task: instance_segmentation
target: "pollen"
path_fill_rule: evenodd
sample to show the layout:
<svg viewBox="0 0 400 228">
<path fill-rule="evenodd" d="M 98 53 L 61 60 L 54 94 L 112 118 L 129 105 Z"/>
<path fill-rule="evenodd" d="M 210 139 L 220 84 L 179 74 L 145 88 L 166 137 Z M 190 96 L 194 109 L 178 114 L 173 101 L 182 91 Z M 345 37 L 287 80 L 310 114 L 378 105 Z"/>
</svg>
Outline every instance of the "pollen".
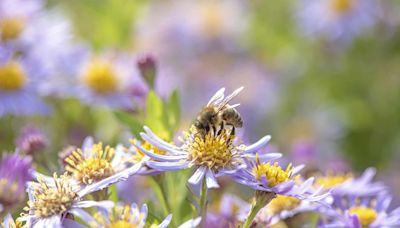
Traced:
<svg viewBox="0 0 400 228">
<path fill-rule="evenodd" d="M 139 227 L 139 224 L 143 217 L 144 219 L 144 215 L 139 213 L 140 212 L 134 213 L 134 212 L 132 208 L 128 206 L 118 206 L 114 208 L 113 208 L 109 214 L 108 218 L 105 218 L 103 214 L 98 213 L 94 215 L 95 223 L 91 224 L 90 223 L 90 227 L 96 228 L 98 227 L 113 228 L 135 228 Z"/>
<path fill-rule="evenodd" d="M 19 64 L 13 61 L 1 66 L 0 67 L 0 90 L 13 91 L 21 89 L 25 85 L 27 80 L 26 76 L 24 72 Z"/>
<path fill-rule="evenodd" d="M 192 133 L 191 136 L 187 135 L 186 138 L 193 137 L 190 141 L 191 142 L 188 146 L 190 152 L 188 158 L 190 160 L 197 166 L 207 166 L 211 169 L 216 171 L 222 168 L 231 166 L 237 153 L 237 148 L 233 145 L 234 137 L 231 133 L 231 130 L 224 128 L 214 133 L 214 131 L 209 131 L 204 137 L 200 134 L 195 134 L 196 131 L 193 126 L 191 129 Z"/>
<path fill-rule="evenodd" d="M 371 208 L 365 207 L 352 207 L 354 208 L 350 208 L 349 211 L 350 215 L 357 215 L 358 218 L 362 226 L 363 227 L 367 227 L 375 221 L 377 217 L 377 214 L 375 210 Z"/>
<path fill-rule="evenodd" d="M 300 205 L 301 201 L 301 200 L 294 197 L 281 195 L 279 195 L 271 201 L 268 205 L 268 211 L 271 215 L 275 215 L 280 213 L 283 211 L 287 211 L 292 210 L 296 208 Z"/>
<path fill-rule="evenodd" d="M 73 189 L 72 183 L 67 175 L 62 175 L 59 177 L 55 174 L 53 175 L 55 186 L 50 186 L 44 182 L 41 178 L 38 178 L 38 182 L 34 184 L 32 192 L 33 201 L 28 201 L 28 206 L 23 209 L 31 214 L 29 215 L 34 214 L 35 217 L 40 218 L 44 218 L 49 217 L 55 215 L 60 215 L 68 211 L 71 207 L 75 201 L 79 200 L 79 196 L 77 194 Z"/>
<path fill-rule="evenodd" d="M 262 176 L 266 178 L 268 183 L 268 187 L 272 187 L 289 180 L 291 177 L 294 168 L 293 168 L 292 164 L 289 164 L 286 169 L 287 170 L 283 170 L 276 161 L 272 166 L 270 162 L 266 163 L 260 163 L 260 161 L 257 153 L 256 164 L 252 171 L 257 180 L 261 180 Z"/>
<path fill-rule="evenodd" d="M 318 186 L 322 186 L 326 189 L 329 189 L 341 184 L 347 181 L 348 180 L 352 179 L 352 177 L 353 177 L 351 173 L 345 174 L 336 175 L 330 174 L 329 173 L 325 176 L 323 176 L 316 178 L 315 184 Z"/>
<path fill-rule="evenodd" d="M 353 5 L 353 1 L 355 0 L 332 0 L 331 3 L 331 7 L 332 11 L 339 14 L 344 13 L 350 10 Z"/>
<path fill-rule="evenodd" d="M 118 79 L 115 70 L 111 64 L 105 61 L 99 60 L 92 60 L 86 67 L 84 72 L 82 76 L 83 83 L 96 93 L 106 94 L 115 92 L 118 88 Z"/>
<path fill-rule="evenodd" d="M 81 183 L 87 185 L 92 183 L 106 178 L 114 174 L 116 172 L 112 166 L 111 162 L 114 157 L 115 153 L 114 149 L 108 146 L 107 145 L 104 149 L 101 142 L 93 145 L 89 152 L 86 151 L 84 152 L 80 149 L 75 150 L 74 152 L 65 159 L 66 165 L 65 169 L 73 175 L 73 177 Z"/>
<path fill-rule="evenodd" d="M 14 40 L 19 37 L 23 30 L 25 26 L 25 21 L 21 18 L 15 17 L 11 17 L 13 18 L 4 18 L 0 20 L 0 36 L 1 40 L 5 41 Z"/>
</svg>

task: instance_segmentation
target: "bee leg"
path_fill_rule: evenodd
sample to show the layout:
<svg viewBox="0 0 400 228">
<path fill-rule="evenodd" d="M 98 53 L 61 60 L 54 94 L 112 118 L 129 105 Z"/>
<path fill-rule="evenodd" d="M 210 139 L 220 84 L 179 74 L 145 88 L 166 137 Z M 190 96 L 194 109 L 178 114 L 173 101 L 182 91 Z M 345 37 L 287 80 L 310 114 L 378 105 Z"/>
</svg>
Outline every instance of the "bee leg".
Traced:
<svg viewBox="0 0 400 228">
<path fill-rule="evenodd" d="M 212 127 L 214 136 L 216 133 L 217 135 L 217 130 L 215 126 L 213 125 Z"/>
<path fill-rule="evenodd" d="M 232 128 L 230 135 L 234 137 L 235 135 L 235 128 L 233 125 Z"/>
<path fill-rule="evenodd" d="M 223 129 L 224 129 L 224 121 L 222 121 L 220 127 L 220 128 L 217 135 L 220 135 L 221 134 Z"/>
</svg>

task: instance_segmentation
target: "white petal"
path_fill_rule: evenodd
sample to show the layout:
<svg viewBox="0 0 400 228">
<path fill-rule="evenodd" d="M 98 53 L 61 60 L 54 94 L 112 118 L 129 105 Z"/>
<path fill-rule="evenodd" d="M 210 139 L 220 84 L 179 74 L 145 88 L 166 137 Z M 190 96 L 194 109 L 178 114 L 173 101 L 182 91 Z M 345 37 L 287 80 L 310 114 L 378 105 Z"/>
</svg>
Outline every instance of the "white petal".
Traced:
<svg viewBox="0 0 400 228">
<path fill-rule="evenodd" d="M 139 171 L 143 164 L 144 163 L 138 163 L 128 168 L 109 177 L 102 180 L 86 186 L 78 192 L 78 196 L 82 197 L 87 194 L 106 188 L 118 182 L 123 181 L 124 181 L 129 177 L 135 174 Z"/>
<path fill-rule="evenodd" d="M 193 228 L 197 227 L 200 223 L 201 221 L 201 217 L 197 217 L 197 218 L 189 220 L 184 223 L 177 228 Z"/>
<path fill-rule="evenodd" d="M 186 160 L 187 156 L 188 155 L 176 155 L 178 156 L 170 155 L 163 155 L 157 154 L 153 152 L 151 152 L 143 148 L 138 144 L 136 144 L 136 147 L 146 155 L 154 159 L 161 161 L 173 161 Z"/>
<path fill-rule="evenodd" d="M 68 212 L 82 219 L 85 223 L 90 224 L 90 223 L 95 221 L 93 217 L 90 214 L 83 210 L 79 208 L 73 208 L 68 211 Z M 64 219 L 63 224 L 65 224 L 65 220 Z"/>
<path fill-rule="evenodd" d="M 193 175 L 189 178 L 188 182 L 193 185 L 197 185 L 203 178 L 207 170 L 207 168 L 203 166 L 202 166 L 198 168 Z"/>
<path fill-rule="evenodd" d="M 246 153 L 256 153 L 256 152 L 267 144 L 271 138 L 271 136 L 270 135 L 266 135 L 255 143 L 251 145 L 246 147 L 245 152 Z"/>
<path fill-rule="evenodd" d="M 206 173 L 206 180 L 207 188 L 219 188 L 219 184 L 217 182 L 216 178 L 214 174 L 211 170 L 208 170 Z"/>
<path fill-rule="evenodd" d="M 83 208 L 96 207 L 100 207 L 106 209 L 112 208 L 114 206 L 114 202 L 108 200 L 104 201 L 92 201 L 86 200 L 84 201 L 80 201 L 73 204 L 72 209 L 77 208 Z"/>
<path fill-rule="evenodd" d="M 169 214 L 158 226 L 158 228 L 164 228 L 168 227 L 168 226 L 170 223 L 172 218 L 172 214 Z"/>
<path fill-rule="evenodd" d="M 162 171 L 172 171 L 184 169 L 188 168 L 190 162 L 185 161 L 183 162 L 163 162 L 149 161 L 145 164 L 152 168 Z"/>
</svg>

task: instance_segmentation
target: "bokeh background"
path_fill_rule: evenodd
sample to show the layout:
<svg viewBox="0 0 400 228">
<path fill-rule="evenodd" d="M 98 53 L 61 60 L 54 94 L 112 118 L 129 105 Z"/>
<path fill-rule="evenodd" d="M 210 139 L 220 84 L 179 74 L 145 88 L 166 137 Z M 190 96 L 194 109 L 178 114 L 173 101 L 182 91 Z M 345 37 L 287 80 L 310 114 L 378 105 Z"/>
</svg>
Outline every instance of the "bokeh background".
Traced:
<svg viewBox="0 0 400 228">
<path fill-rule="evenodd" d="M 244 141 L 253 141 L 265 134 L 272 134 L 271 149 L 292 156 L 296 161 L 318 167 L 324 170 L 359 171 L 371 166 L 377 167 L 379 176 L 391 186 L 395 194 L 400 191 L 400 183 L 396 176 L 400 170 L 400 91 L 400 2 L 393 0 L 380 1 L 366 0 L 321 0 L 241 1 L 237 0 L 203 1 L 166 1 L 88 0 L 50 1 L 40 2 L 40 7 L 24 19 L 27 30 L 33 24 L 31 39 L 24 42 L 39 48 L 33 58 L 35 67 L 51 65 L 42 72 L 52 68 L 41 81 L 37 91 L 50 110 L 45 114 L 19 115 L 18 110 L 11 114 L 3 101 L 0 123 L 0 151 L 13 151 L 19 138 L 28 127 L 41 131 L 46 139 L 46 147 L 40 159 L 56 161 L 60 150 L 69 145 L 80 145 L 85 136 L 91 135 L 100 140 L 113 144 L 127 139 L 132 129 L 120 121 L 122 117 L 115 113 L 123 110 L 135 115 L 145 109 L 148 92 L 152 87 L 161 98 L 168 99 L 172 94 L 179 95 L 181 119 L 178 129 L 186 129 L 195 118 L 198 111 L 219 88 L 226 87 L 229 92 L 243 85 L 245 90 L 234 100 L 242 104 L 238 109 L 244 120 L 244 128 L 239 131 Z M 98 101 L 96 94 L 78 96 L 84 88 L 75 85 L 80 82 L 90 87 L 90 82 L 74 79 L 80 72 L 79 66 L 85 62 L 84 55 L 111 57 L 113 63 L 123 65 L 123 72 L 130 72 L 129 85 L 129 99 L 134 100 L 134 106 L 119 104 L 124 99 L 117 96 Z M 137 66 L 144 62 L 150 62 L 150 68 L 156 71 L 154 84 Z M 3 6 L 0 22 L 5 21 L 6 10 L 13 9 Z M 48 170 L 57 169 L 57 162 L 49 162 Z M 6 23 L 0 23 L 2 34 L 6 32 Z M 30 106 L 20 100 L 14 106 Z M 28 4 L 18 0 L 21 7 Z M 151 68 L 154 60 L 155 68 Z"/>
</svg>

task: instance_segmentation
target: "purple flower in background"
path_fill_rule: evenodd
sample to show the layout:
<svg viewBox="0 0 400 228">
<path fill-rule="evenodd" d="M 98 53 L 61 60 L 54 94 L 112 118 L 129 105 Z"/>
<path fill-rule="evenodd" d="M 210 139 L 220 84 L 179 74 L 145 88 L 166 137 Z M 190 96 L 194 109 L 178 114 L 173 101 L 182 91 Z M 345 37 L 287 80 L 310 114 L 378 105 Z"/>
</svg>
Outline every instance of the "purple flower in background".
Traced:
<svg viewBox="0 0 400 228">
<path fill-rule="evenodd" d="M 38 85 L 40 78 L 37 76 L 33 66 L 26 62 L 24 58 L 16 59 L 12 58 L 10 54 L 7 58 L 1 59 L 0 66 L 0 116 L 11 114 L 18 116 L 22 116 L 38 114 L 45 114 L 50 111 L 49 107 L 42 101 L 38 94 Z M 13 53 L 14 49 L 9 51 Z"/>
<path fill-rule="evenodd" d="M 78 76 L 74 82 L 75 86 L 72 96 L 75 96 L 81 100 L 85 104 L 97 106 L 103 106 L 111 108 L 115 108 L 132 109 L 134 106 L 134 99 L 136 99 L 137 88 L 141 90 L 145 84 L 133 62 L 133 57 L 120 55 L 118 56 L 110 56 L 94 57 L 88 56 L 82 63 Z"/>
<path fill-rule="evenodd" d="M 311 36 L 321 36 L 332 41 L 342 41 L 346 42 L 351 41 L 353 37 L 357 36 L 365 30 L 371 27 L 376 23 L 378 15 L 379 7 L 376 1 L 370 0 L 303 0 L 299 2 L 299 8 L 297 13 L 299 26 L 303 33 L 309 34 Z"/>
<path fill-rule="evenodd" d="M 322 219 L 320 227 L 328 228 L 369 228 L 392 227 L 400 227 L 400 207 L 390 212 L 388 210 L 391 201 L 391 197 L 387 192 L 383 192 L 377 196 L 371 197 L 359 197 L 361 196 L 338 199 L 342 202 L 333 201 L 333 208 L 327 209 L 325 208 L 322 212 Z"/>
<path fill-rule="evenodd" d="M 6 210 L 15 206 L 23 202 L 25 198 L 25 184 L 32 179 L 31 171 L 32 167 L 32 161 L 31 157 L 24 157 L 20 155 L 15 153 L 16 154 L 4 154 L 0 163 L 0 212 Z"/>
<path fill-rule="evenodd" d="M 41 0 L 23 1 L 25 0 L 2 0 L 0 3 L 0 45 L 5 44 L 14 46 L 16 45 L 20 45 L 26 36 L 26 28 L 32 24 L 34 18 L 41 10 L 43 5 Z"/>
<path fill-rule="evenodd" d="M 250 209 L 250 204 L 236 196 L 228 193 L 223 195 L 221 201 L 219 205 L 219 211 L 215 212 L 208 212 L 207 217 L 206 227 L 235 227 L 239 222 L 244 220 L 247 213 Z"/>
<path fill-rule="evenodd" d="M 35 128 L 31 127 L 28 127 L 23 129 L 16 140 L 16 144 L 18 149 L 23 152 L 27 154 L 32 155 L 37 152 L 39 152 L 45 149 L 45 148 L 48 144 L 48 140 L 46 136 L 40 129 Z"/>
<path fill-rule="evenodd" d="M 189 132 L 184 133 L 183 145 L 179 147 L 166 142 L 152 132 L 148 127 L 144 127 L 145 133 L 140 133 L 143 139 L 154 146 L 166 152 L 167 154 L 161 155 L 145 149 L 139 145 L 136 145 L 142 152 L 154 160 L 151 160 L 146 163 L 151 168 L 162 171 L 168 171 L 186 169 L 194 166 L 196 170 L 194 174 L 188 180 L 190 184 L 197 186 L 205 179 L 207 188 L 219 188 L 216 178 L 218 176 L 225 175 L 236 172 L 246 166 L 245 165 L 244 159 L 248 157 L 254 157 L 254 153 L 267 144 L 271 136 L 265 136 L 255 143 L 249 146 L 236 144 L 235 139 L 234 128 L 228 128 L 222 127 L 218 130 L 212 129 L 203 137 L 202 133 L 193 125 Z M 224 95 L 224 88 L 222 88 L 211 98 L 207 106 L 214 105 L 218 107 L 222 105 L 224 106 L 243 89 L 241 88 L 237 89 L 231 94 L 226 97 Z M 278 158 L 282 155 L 278 153 L 263 154 L 264 159 L 271 160 Z"/>
</svg>

